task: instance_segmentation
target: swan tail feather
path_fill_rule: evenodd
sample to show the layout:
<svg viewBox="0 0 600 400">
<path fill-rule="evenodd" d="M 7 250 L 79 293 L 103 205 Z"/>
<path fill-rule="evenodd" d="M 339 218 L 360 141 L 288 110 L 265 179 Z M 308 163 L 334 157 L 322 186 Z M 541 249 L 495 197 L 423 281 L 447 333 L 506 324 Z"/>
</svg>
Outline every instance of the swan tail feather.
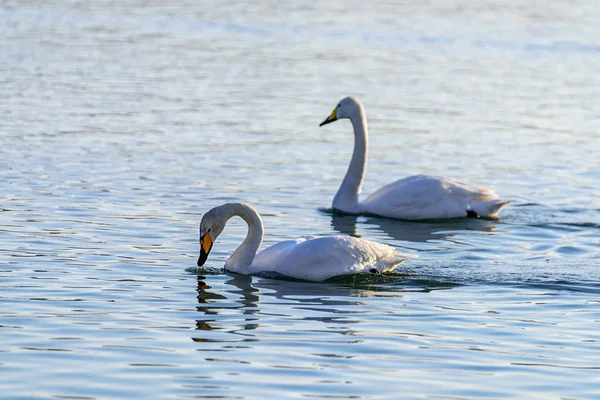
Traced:
<svg viewBox="0 0 600 400">
<path fill-rule="evenodd" d="M 373 273 L 372 270 L 376 270 L 380 273 L 385 273 L 394 271 L 399 265 L 410 259 L 414 259 L 418 258 L 418 255 L 407 254 L 401 252 L 397 252 L 383 259 L 377 261 L 377 262 L 370 266 L 370 272 Z"/>
<path fill-rule="evenodd" d="M 513 200 L 500 200 L 490 200 L 481 202 L 474 204 L 468 209 L 466 210 L 467 214 L 467 217 L 480 217 L 495 218 L 500 211 L 507 205 L 515 201 Z"/>
</svg>

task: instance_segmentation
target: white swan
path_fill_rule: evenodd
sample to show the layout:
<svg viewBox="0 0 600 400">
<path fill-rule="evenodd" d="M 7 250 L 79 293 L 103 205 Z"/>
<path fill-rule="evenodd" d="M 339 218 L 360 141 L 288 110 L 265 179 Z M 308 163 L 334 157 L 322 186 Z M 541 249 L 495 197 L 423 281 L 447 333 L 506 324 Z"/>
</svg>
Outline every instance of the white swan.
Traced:
<svg viewBox="0 0 600 400">
<path fill-rule="evenodd" d="M 227 203 L 209 210 L 203 217 L 200 226 L 200 256 L 197 263 L 198 267 L 204 265 L 215 241 L 223 230 L 228 220 L 235 216 L 241 217 L 248 225 L 248 234 L 242 243 L 225 262 L 225 269 L 247 275 L 270 271 L 294 278 L 313 281 L 323 281 L 334 276 L 370 272 L 390 272 L 403 262 L 410 258 L 417 258 L 418 256 L 404 254 L 389 246 L 351 237 L 337 236 L 318 237 L 314 236 L 306 236 L 280 242 L 256 254 L 263 237 L 263 224 L 258 212 L 250 205 L 243 203 Z"/>
<path fill-rule="evenodd" d="M 501 200 L 491 189 L 466 184 L 452 179 L 434 176 L 418 175 L 398 180 L 380 188 L 362 202 L 358 200 L 364 177 L 367 160 L 368 144 L 367 119 L 363 105 L 355 97 L 347 97 L 340 102 L 330 115 L 319 125 L 321 126 L 343 118 L 349 118 L 354 128 L 355 143 L 351 161 L 343 181 L 333 201 L 332 209 L 350 214 L 372 214 L 385 217 L 408 220 L 458 218 L 463 217 L 495 217 L 504 206 L 512 201 Z"/>
</svg>

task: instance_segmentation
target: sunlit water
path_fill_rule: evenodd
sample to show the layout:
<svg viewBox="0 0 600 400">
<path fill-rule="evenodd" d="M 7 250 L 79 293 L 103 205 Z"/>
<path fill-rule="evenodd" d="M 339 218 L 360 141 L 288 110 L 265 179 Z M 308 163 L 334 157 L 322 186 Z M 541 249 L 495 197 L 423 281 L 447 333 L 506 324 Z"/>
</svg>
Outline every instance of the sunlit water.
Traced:
<svg viewBox="0 0 600 400">
<path fill-rule="evenodd" d="M 77 2 L 52 5 L 4 1 L 0 10 L 0 342 L 0 398 L 263 398 L 600 399 L 600 114 L 600 13 L 596 2 L 506 2 L 489 0 L 472 5 L 457 2 L 399 3 L 330 2 L 229 4 L 222 2 Z M 241 221 L 232 221 L 213 249 L 206 269 L 197 270 L 198 226 L 203 211 L 227 201 L 247 201 L 259 208 L 265 224 L 265 245 L 303 234 L 343 233 L 382 242 L 419 255 L 390 276 L 357 276 L 320 284 L 227 274 L 221 266 L 247 232 Z M 371 135 L 365 194 L 395 179 L 417 173 L 439 174 L 490 187 L 515 203 L 503 210 L 500 221 L 468 220 L 422 223 L 333 215 L 327 212 L 351 156 L 353 136 L 348 121 L 317 127 L 341 98 L 352 93 L 365 103 Z"/>
</svg>

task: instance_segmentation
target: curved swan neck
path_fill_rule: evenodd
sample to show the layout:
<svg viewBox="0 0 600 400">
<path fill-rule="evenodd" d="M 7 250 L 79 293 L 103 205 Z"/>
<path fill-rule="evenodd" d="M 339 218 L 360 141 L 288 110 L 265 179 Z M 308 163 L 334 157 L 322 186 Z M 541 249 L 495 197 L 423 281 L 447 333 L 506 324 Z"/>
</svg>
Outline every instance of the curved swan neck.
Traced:
<svg viewBox="0 0 600 400">
<path fill-rule="evenodd" d="M 332 208 L 349 213 L 356 213 L 360 212 L 358 199 L 361 192 L 368 156 L 368 132 L 366 115 L 363 107 L 360 104 L 359 111 L 350 118 L 353 126 L 355 139 L 352 158 L 346 174 L 338 191 L 334 198 Z"/>
<path fill-rule="evenodd" d="M 241 203 L 229 203 L 222 206 L 223 219 L 228 220 L 236 215 L 240 217 L 248 224 L 248 231 L 244 240 L 228 259 L 225 264 L 225 268 L 231 271 L 244 274 L 248 273 L 249 268 L 252 263 L 263 238 L 263 225 L 261 217 L 253 207 L 247 204 Z"/>
</svg>

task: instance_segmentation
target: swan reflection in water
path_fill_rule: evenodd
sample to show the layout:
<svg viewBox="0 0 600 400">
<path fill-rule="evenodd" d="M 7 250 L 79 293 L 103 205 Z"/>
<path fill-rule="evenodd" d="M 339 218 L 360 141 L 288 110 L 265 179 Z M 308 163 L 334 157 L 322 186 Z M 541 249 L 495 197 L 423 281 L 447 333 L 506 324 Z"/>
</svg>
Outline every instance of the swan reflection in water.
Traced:
<svg viewBox="0 0 600 400">
<path fill-rule="evenodd" d="M 451 237 L 457 235 L 462 231 L 477 231 L 485 233 L 490 233 L 496 230 L 497 221 L 482 219 L 461 219 L 438 221 L 406 221 L 367 216 L 363 216 L 331 214 L 331 225 L 333 229 L 341 233 L 357 237 L 361 236 L 358 232 L 358 223 L 365 227 L 365 229 L 386 234 L 389 238 L 400 241 L 415 242 L 423 242 L 447 240 Z"/>
<path fill-rule="evenodd" d="M 198 303 L 197 310 L 204 315 L 196 321 L 196 330 L 224 330 L 230 333 L 235 333 L 256 329 L 259 325 L 260 313 L 259 302 L 262 296 L 262 311 L 271 308 L 273 303 L 280 313 L 281 304 L 289 304 L 292 311 L 294 305 L 301 306 L 306 310 L 312 307 L 335 314 L 339 311 L 335 307 L 358 305 L 362 304 L 358 299 L 367 296 L 370 291 L 362 289 L 356 289 L 335 284 L 326 284 L 251 276 L 233 273 L 227 273 L 230 278 L 223 283 L 227 286 L 219 290 L 207 284 L 208 276 L 198 275 L 197 295 Z M 230 316 L 233 310 L 237 310 L 234 325 L 228 327 L 228 319 L 220 317 L 226 314 Z M 358 298 L 355 301 L 333 299 L 337 297 Z M 323 317 L 321 321 L 326 322 L 332 318 Z M 194 338 L 193 341 L 207 341 L 204 339 Z M 241 316 L 244 323 L 238 323 Z"/>
<path fill-rule="evenodd" d="M 405 275 L 398 274 L 388 275 L 358 274 L 354 276 L 346 276 L 324 283 L 318 283 L 261 276 L 251 276 L 227 272 L 228 279 L 221 281 L 223 274 L 216 272 L 210 275 L 197 275 L 197 309 L 200 314 L 196 320 L 196 332 L 191 339 L 197 342 L 213 343 L 250 342 L 258 340 L 250 331 L 257 329 L 262 325 L 267 325 L 269 331 L 285 319 L 287 325 L 293 326 L 295 320 L 320 322 L 327 325 L 348 324 L 359 321 L 354 319 L 365 312 L 366 303 L 361 298 L 384 296 L 402 298 L 403 292 L 410 291 L 428 292 L 439 289 L 448 289 L 454 286 L 441 282 L 408 281 Z M 341 329 L 338 333 L 348 335 L 349 329 Z M 200 336 L 197 331 L 212 331 Z"/>
<path fill-rule="evenodd" d="M 196 320 L 196 330 L 211 331 L 217 329 L 216 324 L 219 315 L 230 310 L 240 310 L 244 318 L 244 323 L 241 327 L 237 326 L 235 331 L 242 330 L 250 330 L 254 329 L 258 326 L 255 322 L 259 319 L 252 315 L 258 312 L 259 290 L 252 287 L 252 277 L 245 275 L 232 273 L 230 279 L 224 283 L 230 285 L 224 293 L 235 295 L 235 300 L 231 301 L 230 296 L 220 293 L 216 290 L 206 283 L 207 277 L 203 275 L 198 275 L 197 282 L 197 297 L 198 303 L 197 310 L 203 314 L 204 318 Z M 191 338 L 195 341 L 200 342 L 209 341 L 203 338 Z"/>
</svg>

